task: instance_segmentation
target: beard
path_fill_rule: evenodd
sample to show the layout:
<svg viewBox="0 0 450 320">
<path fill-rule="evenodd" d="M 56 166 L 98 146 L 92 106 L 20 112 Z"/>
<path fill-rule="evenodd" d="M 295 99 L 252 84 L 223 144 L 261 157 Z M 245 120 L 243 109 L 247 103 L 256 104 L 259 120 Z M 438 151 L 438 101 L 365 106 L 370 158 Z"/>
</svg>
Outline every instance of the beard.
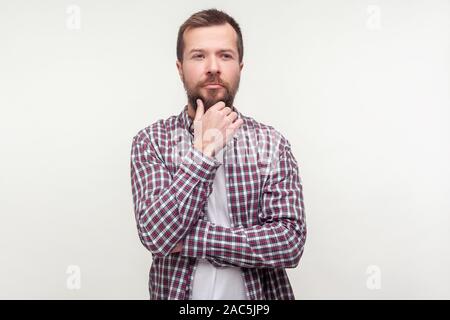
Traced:
<svg viewBox="0 0 450 320">
<path fill-rule="evenodd" d="M 197 99 L 201 99 L 203 103 L 205 112 L 211 107 L 220 101 L 224 102 L 226 107 L 231 108 L 234 112 L 234 107 L 233 105 L 234 99 L 239 87 L 240 77 L 238 77 L 237 81 L 232 85 L 223 81 L 217 76 L 212 75 L 205 81 L 198 84 L 193 87 L 189 87 L 186 82 L 183 75 L 183 84 L 187 94 L 188 101 L 193 107 L 196 112 L 197 108 Z M 223 86 L 220 88 L 208 89 L 203 86 L 208 83 L 218 83 Z M 202 89 L 206 91 L 206 95 L 201 92 Z"/>
</svg>

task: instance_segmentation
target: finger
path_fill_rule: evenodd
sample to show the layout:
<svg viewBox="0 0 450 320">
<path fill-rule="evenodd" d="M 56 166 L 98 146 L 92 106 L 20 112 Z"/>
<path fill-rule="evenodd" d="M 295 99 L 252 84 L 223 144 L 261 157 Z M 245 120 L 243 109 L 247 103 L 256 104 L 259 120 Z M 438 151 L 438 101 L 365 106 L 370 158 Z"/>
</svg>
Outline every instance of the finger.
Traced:
<svg viewBox="0 0 450 320">
<path fill-rule="evenodd" d="M 229 126 L 230 129 L 237 129 L 243 124 L 243 120 L 244 119 L 240 118 L 238 119 Z"/>
<path fill-rule="evenodd" d="M 196 101 L 197 103 L 197 107 L 195 116 L 194 120 L 200 120 L 202 117 L 204 113 L 204 107 L 203 103 L 201 99 L 197 99 Z"/>
<path fill-rule="evenodd" d="M 228 116 L 232 111 L 232 109 L 228 107 L 226 107 L 222 109 L 221 112 L 225 114 L 225 116 Z"/>
<path fill-rule="evenodd" d="M 231 113 L 227 115 L 227 119 L 231 120 L 230 121 L 230 123 L 234 122 L 234 120 L 236 120 L 238 116 L 236 112 L 231 112 Z"/>
<path fill-rule="evenodd" d="M 214 109 L 218 111 L 223 109 L 224 107 L 225 109 L 225 102 L 221 101 L 218 102 L 211 107 L 211 109 Z"/>
</svg>

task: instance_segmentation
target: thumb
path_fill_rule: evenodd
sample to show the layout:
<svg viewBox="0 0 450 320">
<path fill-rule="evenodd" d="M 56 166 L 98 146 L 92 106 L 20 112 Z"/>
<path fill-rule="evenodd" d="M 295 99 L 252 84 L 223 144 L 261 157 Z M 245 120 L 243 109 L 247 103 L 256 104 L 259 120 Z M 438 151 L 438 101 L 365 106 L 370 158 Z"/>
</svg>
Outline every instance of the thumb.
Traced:
<svg viewBox="0 0 450 320">
<path fill-rule="evenodd" d="M 201 99 L 197 99 L 196 101 L 197 103 L 197 107 L 195 117 L 194 121 L 195 120 L 200 120 L 202 117 L 204 113 L 204 107 L 203 103 Z"/>
</svg>

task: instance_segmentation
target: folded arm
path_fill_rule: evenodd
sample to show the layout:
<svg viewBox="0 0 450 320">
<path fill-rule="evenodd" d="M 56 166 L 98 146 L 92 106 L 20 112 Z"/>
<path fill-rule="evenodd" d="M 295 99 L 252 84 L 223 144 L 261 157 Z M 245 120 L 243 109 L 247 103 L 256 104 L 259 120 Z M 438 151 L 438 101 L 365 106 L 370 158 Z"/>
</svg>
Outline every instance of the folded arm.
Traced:
<svg viewBox="0 0 450 320">
<path fill-rule="evenodd" d="M 287 143 L 280 152 L 279 156 L 264 186 L 262 198 L 260 205 L 260 220 L 261 224 L 248 227 L 223 227 L 201 219 L 200 218 L 185 237 L 181 251 L 182 255 L 190 257 L 201 257 L 207 259 L 216 266 L 231 266 L 251 268 L 293 268 L 297 266 L 303 253 L 304 246 L 306 239 L 306 227 L 301 180 L 298 171 L 298 165 L 291 151 L 289 143 Z"/>
</svg>

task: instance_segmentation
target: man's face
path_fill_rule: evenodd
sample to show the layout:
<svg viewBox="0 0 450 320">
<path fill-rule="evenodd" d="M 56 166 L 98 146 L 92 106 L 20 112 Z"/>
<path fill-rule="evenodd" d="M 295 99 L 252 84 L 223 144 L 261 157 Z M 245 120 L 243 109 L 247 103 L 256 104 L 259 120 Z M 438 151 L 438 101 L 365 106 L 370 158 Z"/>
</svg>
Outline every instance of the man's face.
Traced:
<svg viewBox="0 0 450 320">
<path fill-rule="evenodd" d="M 238 90 L 240 79 L 240 74 L 243 64 L 239 62 L 239 57 L 237 47 L 237 35 L 234 29 L 228 24 L 188 29 L 184 33 L 184 45 L 183 62 L 177 61 L 177 67 L 188 97 L 188 102 L 192 105 L 195 111 L 197 106 L 196 101 L 198 97 L 202 100 L 205 108 L 205 112 L 213 105 L 220 101 L 225 102 L 226 106 L 231 108 L 233 104 L 234 98 Z"/>
</svg>

